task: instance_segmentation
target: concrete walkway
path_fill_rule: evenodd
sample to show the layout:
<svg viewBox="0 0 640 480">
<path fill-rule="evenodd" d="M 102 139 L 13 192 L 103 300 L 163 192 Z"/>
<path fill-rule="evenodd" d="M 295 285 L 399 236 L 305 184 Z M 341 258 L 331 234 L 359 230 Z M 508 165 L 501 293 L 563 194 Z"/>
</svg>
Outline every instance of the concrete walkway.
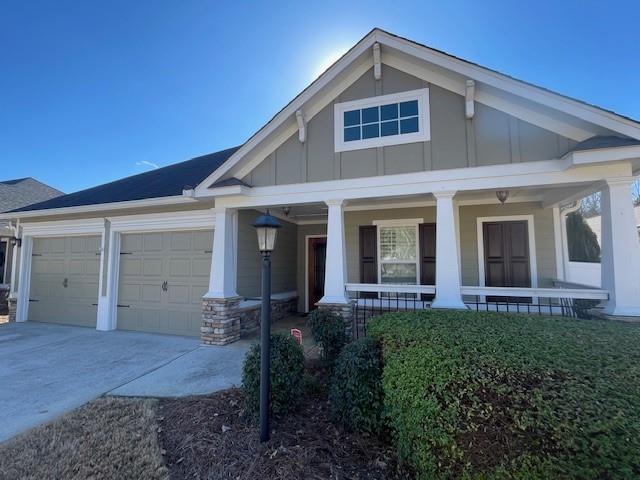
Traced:
<svg viewBox="0 0 640 480">
<path fill-rule="evenodd" d="M 0 325 L 0 442 L 22 431 L 52 419 L 103 394 L 142 396 L 179 396 L 208 393 L 240 384 L 242 361 L 250 343 L 240 342 L 227 347 L 215 347 L 201 346 L 196 338 L 122 331 L 102 332 L 89 328 L 28 322 L 20 324 L 10 323 Z"/>
</svg>

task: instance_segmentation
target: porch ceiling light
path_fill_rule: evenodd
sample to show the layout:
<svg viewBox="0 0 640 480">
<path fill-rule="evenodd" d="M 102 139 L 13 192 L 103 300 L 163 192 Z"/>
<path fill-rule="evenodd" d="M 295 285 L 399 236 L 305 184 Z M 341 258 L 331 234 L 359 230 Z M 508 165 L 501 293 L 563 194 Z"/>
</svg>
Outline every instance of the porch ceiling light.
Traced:
<svg viewBox="0 0 640 480">
<path fill-rule="evenodd" d="M 278 230 L 281 226 L 275 217 L 271 216 L 268 209 L 265 214 L 258 217 L 253 225 L 256 229 L 258 239 L 259 251 L 263 254 L 269 255 L 274 250 Z"/>
<path fill-rule="evenodd" d="M 509 191 L 507 190 L 499 190 L 497 191 L 496 192 L 496 196 L 502 205 L 503 204 L 505 203 L 509 196 Z"/>
</svg>

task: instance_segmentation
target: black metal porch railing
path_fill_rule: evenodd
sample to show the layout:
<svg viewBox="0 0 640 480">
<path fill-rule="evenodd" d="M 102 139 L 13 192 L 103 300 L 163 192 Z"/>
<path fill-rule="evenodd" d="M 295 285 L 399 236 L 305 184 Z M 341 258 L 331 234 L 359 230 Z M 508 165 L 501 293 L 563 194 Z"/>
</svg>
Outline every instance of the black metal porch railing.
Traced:
<svg viewBox="0 0 640 480">
<path fill-rule="evenodd" d="M 411 311 L 422 310 L 430 307 L 431 301 L 427 295 L 409 294 L 398 292 L 386 292 L 383 297 L 373 296 L 370 292 L 352 291 L 353 309 L 353 334 L 355 339 L 361 338 L 366 335 L 366 324 L 371 317 L 377 316 L 385 313 L 401 311 Z"/>
<path fill-rule="evenodd" d="M 492 312 L 514 313 L 583 319 L 593 318 L 591 310 L 608 297 L 607 291 L 590 288 L 566 288 L 562 285 L 553 288 L 479 287 L 460 287 L 463 300 L 470 310 Z M 378 285 L 370 284 L 347 284 L 347 290 L 353 302 L 352 327 L 353 335 L 356 339 L 366 335 L 367 324 L 371 317 L 391 312 L 424 310 L 431 307 L 431 301 L 435 293 L 435 286 Z"/>
<path fill-rule="evenodd" d="M 549 298 L 540 298 L 535 302 L 526 299 L 510 298 L 504 301 L 483 301 L 481 296 L 477 295 L 470 299 L 468 298 L 464 300 L 471 310 L 479 311 L 532 314 L 551 316 L 556 316 L 572 318 L 587 319 L 593 318 L 590 310 L 598 305 L 599 300 L 564 298 L 555 299 Z"/>
</svg>

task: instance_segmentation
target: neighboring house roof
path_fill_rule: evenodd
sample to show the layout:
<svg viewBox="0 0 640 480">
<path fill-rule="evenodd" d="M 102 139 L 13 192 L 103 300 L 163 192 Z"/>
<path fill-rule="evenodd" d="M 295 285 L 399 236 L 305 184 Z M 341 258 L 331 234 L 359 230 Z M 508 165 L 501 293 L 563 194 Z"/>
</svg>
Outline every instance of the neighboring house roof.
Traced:
<svg viewBox="0 0 640 480">
<path fill-rule="evenodd" d="M 19 179 L 0 181 L 0 212 L 6 212 L 32 204 L 58 197 L 64 193 L 33 178 L 28 177 Z"/>
<path fill-rule="evenodd" d="M 595 136 L 576 144 L 572 150 L 573 151 L 581 151 L 605 148 L 631 146 L 635 146 L 640 145 L 640 140 L 615 136 Z"/>
<path fill-rule="evenodd" d="M 182 195 L 183 190 L 193 188 L 228 159 L 239 147 L 229 149 L 201 156 L 186 161 L 150 171 L 91 188 L 13 210 L 17 212 L 92 205 Z"/>
</svg>

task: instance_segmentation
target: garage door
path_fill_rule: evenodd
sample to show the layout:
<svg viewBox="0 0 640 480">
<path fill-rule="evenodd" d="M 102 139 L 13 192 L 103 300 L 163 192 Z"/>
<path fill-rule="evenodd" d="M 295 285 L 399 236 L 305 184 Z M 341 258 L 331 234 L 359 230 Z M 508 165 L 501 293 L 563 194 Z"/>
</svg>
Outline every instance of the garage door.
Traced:
<svg viewBox="0 0 640 480">
<path fill-rule="evenodd" d="M 181 335 L 199 336 L 202 316 L 201 304 L 203 296 L 208 289 L 213 233 L 209 231 L 160 232 L 156 233 L 124 234 L 121 239 L 121 256 L 120 263 L 117 326 L 121 329 Z"/>
<path fill-rule="evenodd" d="M 79 236 L 77 237 L 35 238 L 33 242 L 33 249 L 28 320 L 95 327 L 96 323 L 98 294 L 100 236 Z"/>
</svg>

